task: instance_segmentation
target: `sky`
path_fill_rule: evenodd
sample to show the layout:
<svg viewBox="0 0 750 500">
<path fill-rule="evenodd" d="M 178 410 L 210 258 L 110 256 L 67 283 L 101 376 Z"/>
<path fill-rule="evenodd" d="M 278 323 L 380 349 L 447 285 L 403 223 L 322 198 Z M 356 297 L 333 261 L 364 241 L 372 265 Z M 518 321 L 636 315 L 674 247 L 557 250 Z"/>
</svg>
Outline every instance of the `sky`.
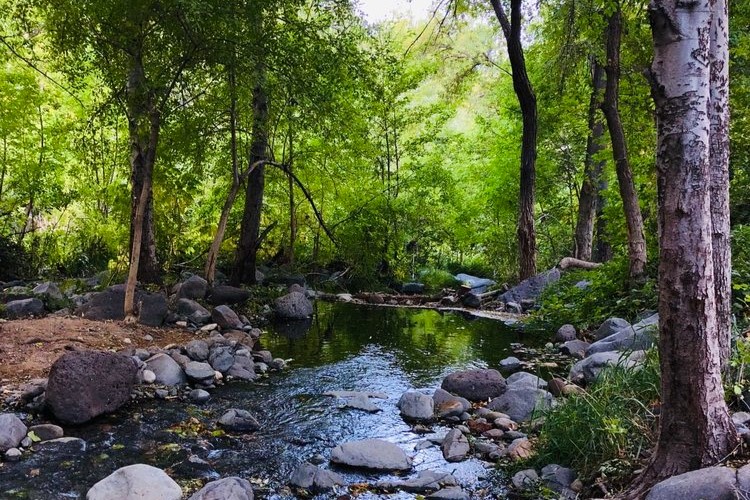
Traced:
<svg viewBox="0 0 750 500">
<path fill-rule="evenodd" d="M 371 23 L 376 23 L 385 20 L 393 18 L 394 13 L 401 16 L 410 15 L 414 20 L 419 20 L 428 18 L 432 11 L 432 4 L 433 0 L 358 0 L 359 10 L 363 12 L 367 21 Z"/>
</svg>

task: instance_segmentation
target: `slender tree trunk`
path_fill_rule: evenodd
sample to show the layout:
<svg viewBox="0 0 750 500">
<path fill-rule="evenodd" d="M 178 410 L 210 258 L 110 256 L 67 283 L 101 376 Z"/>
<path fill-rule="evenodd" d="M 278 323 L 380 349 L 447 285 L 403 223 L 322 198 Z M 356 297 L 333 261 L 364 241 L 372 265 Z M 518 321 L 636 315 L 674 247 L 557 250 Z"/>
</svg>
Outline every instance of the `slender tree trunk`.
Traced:
<svg viewBox="0 0 750 500">
<path fill-rule="evenodd" d="M 262 163 L 250 173 L 247 182 L 245 202 L 235 262 L 230 278 L 232 284 L 237 285 L 244 282 L 254 284 L 259 241 L 260 227 L 265 179 L 265 168 Z M 249 163 L 251 165 L 267 159 L 268 143 L 269 99 L 265 89 L 265 69 L 260 69 L 258 81 L 253 91 L 253 135 Z"/>
<path fill-rule="evenodd" d="M 511 0 L 511 16 L 509 21 L 500 0 L 490 0 L 505 37 L 512 70 L 513 84 L 521 109 L 523 126 L 522 133 L 518 227 L 517 231 L 519 250 L 520 280 L 526 279 L 536 274 L 536 236 L 534 216 L 535 192 L 535 165 L 536 161 L 537 111 L 536 98 L 526 71 L 523 49 L 521 42 L 521 8 L 522 0 Z"/>
<path fill-rule="evenodd" d="M 613 255 L 613 251 L 609 239 L 607 227 L 608 223 L 604 215 L 604 209 L 606 205 L 606 199 L 603 194 L 608 188 L 608 183 L 603 175 L 600 179 L 597 196 L 597 207 L 595 235 L 594 251 L 592 257 L 595 262 L 606 262 L 612 259 Z"/>
<path fill-rule="evenodd" d="M 4 187 L 5 179 L 7 171 L 7 136 L 3 136 L 3 162 L 2 169 L 0 172 L 0 201 L 4 192 Z"/>
<path fill-rule="evenodd" d="M 606 161 L 596 159 L 597 154 L 605 148 L 602 142 L 604 131 L 604 124 L 598 113 L 605 84 L 603 67 L 592 57 L 592 89 L 588 114 L 588 125 L 589 131 L 584 168 L 584 177 L 579 197 L 577 222 L 575 232 L 575 248 L 574 257 L 586 261 L 592 260 L 595 222 L 598 210 L 600 179 Z"/>
<path fill-rule="evenodd" d="M 619 0 L 616 9 L 608 19 L 606 47 L 607 56 L 606 73 L 606 85 L 602 109 L 605 115 L 610 135 L 619 188 L 622 200 L 627 229 L 628 241 L 628 251 L 630 263 L 629 275 L 632 280 L 637 281 L 644 277 L 647 258 L 643 222 L 642 216 L 629 162 L 626 141 L 619 110 L 620 51 L 622 28 L 622 15 Z"/>
<path fill-rule="evenodd" d="M 289 202 L 290 232 L 290 239 L 288 253 L 289 262 L 293 267 L 295 259 L 295 248 L 294 250 L 297 234 L 297 225 L 296 210 L 294 192 L 294 181 L 292 175 L 288 175 Z M 293 173 L 294 156 L 293 155 L 293 128 L 290 126 L 289 139 L 289 147 L 288 164 L 289 174 Z"/>
<path fill-rule="evenodd" d="M 713 144 L 726 140 L 712 137 L 713 133 L 727 136 L 727 126 L 712 128 L 715 92 L 709 88 L 716 83 L 723 87 L 724 83 L 711 74 L 714 67 L 728 64 L 727 54 L 722 47 L 716 58 L 711 58 L 711 25 L 727 30 L 726 6 L 714 9 L 717 0 L 702 0 L 691 3 L 678 3 L 673 0 L 652 0 L 650 10 L 655 53 L 652 68 L 652 91 L 656 107 L 658 126 L 657 162 L 660 234 L 659 297 L 660 328 L 659 347 L 661 366 L 661 407 L 658 443 L 651 462 L 631 491 L 631 497 L 641 497 L 650 485 L 663 478 L 719 463 L 731 453 L 739 441 L 725 402 L 721 376 L 721 338 L 724 334 L 718 315 L 720 307 L 717 301 L 713 244 L 717 230 L 712 220 L 719 209 L 712 206 L 714 190 L 725 187 L 715 182 L 711 155 Z"/>
</svg>

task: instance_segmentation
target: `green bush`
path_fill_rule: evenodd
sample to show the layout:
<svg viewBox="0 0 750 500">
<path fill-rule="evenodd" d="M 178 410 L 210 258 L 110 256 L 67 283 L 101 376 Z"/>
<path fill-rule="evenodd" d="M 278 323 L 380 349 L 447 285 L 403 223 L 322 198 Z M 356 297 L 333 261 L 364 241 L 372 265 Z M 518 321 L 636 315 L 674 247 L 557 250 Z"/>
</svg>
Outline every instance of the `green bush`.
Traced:
<svg viewBox="0 0 750 500">
<path fill-rule="evenodd" d="M 741 325 L 747 325 L 750 314 L 750 225 L 739 225 L 732 229 L 732 283 L 733 311 Z"/>
<path fill-rule="evenodd" d="M 439 291 L 445 288 L 450 288 L 455 287 L 460 284 L 450 272 L 444 270 L 431 268 L 420 271 L 420 279 L 422 283 L 424 283 L 426 290 L 431 291 Z"/>
<path fill-rule="evenodd" d="M 538 454 L 535 460 L 540 464 L 558 463 L 572 467 L 584 477 L 606 474 L 610 479 L 614 475 L 628 476 L 636 467 L 641 452 L 651 448 L 656 436 L 656 424 L 652 406 L 659 401 L 659 365 L 656 350 L 652 348 L 641 367 L 626 368 L 619 366 L 606 368 L 592 386 L 586 392 L 568 397 L 563 403 L 546 413 L 540 432 Z"/>
</svg>

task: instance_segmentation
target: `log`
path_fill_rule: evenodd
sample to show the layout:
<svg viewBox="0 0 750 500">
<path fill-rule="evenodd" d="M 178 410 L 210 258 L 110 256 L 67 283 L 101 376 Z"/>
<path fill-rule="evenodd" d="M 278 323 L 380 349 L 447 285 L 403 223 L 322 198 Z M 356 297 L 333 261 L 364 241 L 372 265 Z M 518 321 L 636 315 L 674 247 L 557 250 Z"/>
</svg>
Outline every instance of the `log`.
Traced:
<svg viewBox="0 0 750 500">
<path fill-rule="evenodd" d="M 594 269 L 599 267 L 603 264 L 599 263 L 591 262 L 578 259 L 571 257 L 564 257 L 557 266 L 562 270 L 566 270 L 572 268 L 576 268 L 588 270 Z"/>
</svg>

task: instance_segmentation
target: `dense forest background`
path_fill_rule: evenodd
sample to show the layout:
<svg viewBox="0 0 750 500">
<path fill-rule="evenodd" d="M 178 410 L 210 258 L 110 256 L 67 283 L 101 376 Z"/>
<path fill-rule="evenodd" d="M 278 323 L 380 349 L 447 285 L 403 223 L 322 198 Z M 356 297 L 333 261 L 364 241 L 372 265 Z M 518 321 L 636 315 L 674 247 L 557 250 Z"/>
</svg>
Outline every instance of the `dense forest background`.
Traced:
<svg viewBox="0 0 750 500">
<path fill-rule="evenodd" d="M 165 274 L 203 268 L 224 206 L 231 206 L 218 258 L 218 269 L 229 275 L 235 258 L 248 182 L 257 182 L 253 174 L 253 133 L 261 100 L 267 105 L 267 148 L 258 263 L 301 273 L 347 271 L 350 288 L 375 287 L 418 279 L 440 283 L 446 273 L 462 271 L 512 282 L 518 278 L 517 225 L 521 120 L 503 37 L 489 3 L 441 2 L 427 21 L 396 20 L 369 26 L 348 0 L 247 1 L 218 6 L 198 1 L 35 1 L 3 0 L 0 95 L 0 268 L 3 279 L 34 276 L 87 276 L 104 271 L 121 280 L 127 272 L 133 204 L 131 198 L 132 78 L 129 63 L 137 53 L 160 126 L 153 170 L 153 222 L 157 262 Z M 619 107 L 651 257 L 657 255 L 654 107 L 646 75 L 652 56 L 651 34 L 644 1 L 548 0 L 525 11 L 523 39 L 527 70 L 537 98 L 539 124 L 535 214 L 539 270 L 551 267 L 563 257 L 575 254 L 574 239 L 587 154 L 593 66 L 605 58 L 607 18 L 616 7 L 622 10 L 623 24 Z M 734 1 L 731 6 L 731 156 L 735 291 L 739 303 L 750 290 L 750 192 L 750 63 L 750 4 Z M 628 237 L 607 134 L 593 159 L 604 166 L 596 188 L 601 200 L 593 259 L 625 261 Z M 235 191 L 237 200 L 227 205 L 228 194 Z"/>
</svg>

